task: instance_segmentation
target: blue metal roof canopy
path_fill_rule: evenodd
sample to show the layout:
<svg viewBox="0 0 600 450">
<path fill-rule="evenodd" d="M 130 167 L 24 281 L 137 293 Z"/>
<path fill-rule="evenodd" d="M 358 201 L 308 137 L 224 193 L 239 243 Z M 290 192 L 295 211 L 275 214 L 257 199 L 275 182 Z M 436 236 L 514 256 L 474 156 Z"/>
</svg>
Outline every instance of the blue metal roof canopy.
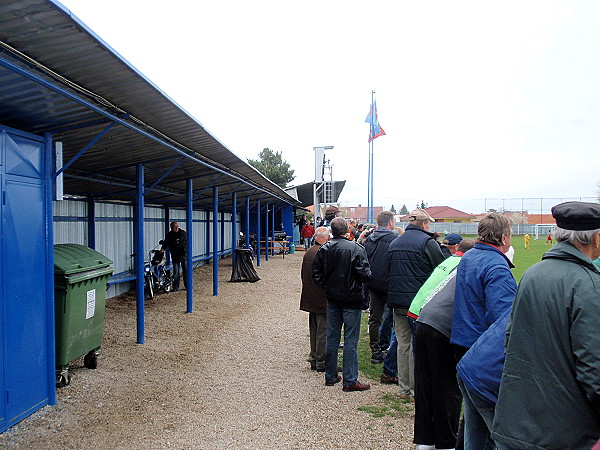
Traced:
<svg viewBox="0 0 600 450">
<path fill-rule="evenodd" d="M 185 205 L 186 179 L 194 179 L 194 190 L 205 192 L 195 197 L 194 206 L 211 207 L 212 191 L 206 187 L 219 187 L 220 208 L 231 211 L 231 193 L 244 190 L 253 203 L 259 199 L 296 205 L 297 201 L 225 147 L 198 122 L 148 80 L 59 3 L 52 0 L 5 0 L 0 7 L 0 123 L 35 134 L 51 133 L 55 141 L 62 141 L 64 158 L 64 193 L 98 198 L 132 200 L 136 191 L 136 164 L 141 163 L 145 168 L 145 202 L 169 205 Z"/>
</svg>

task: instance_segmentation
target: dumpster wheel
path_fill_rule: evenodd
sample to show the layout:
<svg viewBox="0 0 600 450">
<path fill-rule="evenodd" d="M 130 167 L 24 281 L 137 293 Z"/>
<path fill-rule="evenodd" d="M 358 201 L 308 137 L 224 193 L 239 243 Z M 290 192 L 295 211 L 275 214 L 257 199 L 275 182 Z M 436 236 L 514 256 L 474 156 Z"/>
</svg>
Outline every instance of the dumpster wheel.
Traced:
<svg viewBox="0 0 600 450">
<path fill-rule="evenodd" d="M 56 387 L 58 388 L 62 388 L 70 385 L 71 379 L 71 375 L 68 370 L 69 369 L 66 369 L 59 372 L 57 372 L 56 381 Z"/>
<path fill-rule="evenodd" d="M 97 368 L 97 364 L 98 352 L 94 350 L 92 350 L 85 355 L 84 360 L 84 366 L 89 369 L 95 369 Z"/>
</svg>

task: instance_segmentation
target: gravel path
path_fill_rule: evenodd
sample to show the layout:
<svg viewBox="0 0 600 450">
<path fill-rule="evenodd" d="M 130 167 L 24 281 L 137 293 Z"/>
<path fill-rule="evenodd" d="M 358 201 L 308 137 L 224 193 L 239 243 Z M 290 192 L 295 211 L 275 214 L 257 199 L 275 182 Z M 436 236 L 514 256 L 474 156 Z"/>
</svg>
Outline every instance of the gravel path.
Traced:
<svg viewBox="0 0 600 450">
<path fill-rule="evenodd" d="M 185 292 L 159 296 L 146 304 L 146 343 L 136 344 L 135 298 L 128 294 L 107 301 L 103 347 L 97 370 L 84 369 L 81 358 L 72 363 L 72 385 L 57 391 L 58 405 L 46 407 L 0 435 L 0 447 L 31 449 L 130 449 L 313 448 L 411 449 L 413 412 L 412 405 L 402 417 L 377 417 L 357 409 L 362 406 L 380 406 L 383 394 L 397 393 L 397 387 L 371 381 L 371 391 L 342 393 L 341 384 L 326 388 L 323 375 L 310 370 L 306 359 L 308 347 L 308 314 L 298 310 L 301 283 L 299 274 L 303 252 L 283 258 L 275 256 L 256 269 L 263 280 L 256 283 L 228 283 L 231 272 L 230 260 L 221 261 L 219 297 L 212 297 L 211 265 L 195 270 L 195 309 L 193 314 L 185 314 Z"/>
</svg>

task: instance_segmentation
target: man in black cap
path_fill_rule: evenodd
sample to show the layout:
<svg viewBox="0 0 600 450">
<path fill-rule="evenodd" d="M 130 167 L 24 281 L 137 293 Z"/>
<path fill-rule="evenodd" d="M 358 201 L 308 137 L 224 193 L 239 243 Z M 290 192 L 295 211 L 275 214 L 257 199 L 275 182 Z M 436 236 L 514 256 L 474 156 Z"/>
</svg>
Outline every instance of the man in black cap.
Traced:
<svg viewBox="0 0 600 450">
<path fill-rule="evenodd" d="M 458 250 L 458 246 L 463 239 L 462 235 L 455 233 L 451 233 L 446 235 L 441 245 L 440 245 L 442 253 L 446 259 L 447 258 L 455 254 Z"/>
<path fill-rule="evenodd" d="M 551 208 L 557 225 L 553 233 L 558 243 L 543 256 L 543 260 L 526 271 L 520 283 L 507 329 L 506 357 L 493 424 L 492 437 L 496 442 L 515 448 L 541 448 L 552 449 L 575 448 L 591 448 L 600 436 L 600 271 L 592 262 L 600 256 L 600 204 L 581 202 L 566 202 Z"/>
<path fill-rule="evenodd" d="M 340 212 L 338 207 L 331 205 L 326 208 L 324 218 L 318 225 L 318 227 L 324 226 L 326 227 L 330 227 L 331 222 L 334 218 L 339 216 Z"/>
</svg>

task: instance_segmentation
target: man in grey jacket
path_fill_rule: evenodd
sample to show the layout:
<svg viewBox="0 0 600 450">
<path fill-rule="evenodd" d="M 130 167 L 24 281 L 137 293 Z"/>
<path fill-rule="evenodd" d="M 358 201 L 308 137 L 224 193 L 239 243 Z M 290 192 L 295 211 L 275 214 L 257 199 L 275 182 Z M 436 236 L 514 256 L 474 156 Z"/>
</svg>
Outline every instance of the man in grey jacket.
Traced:
<svg viewBox="0 0 600 450">
<path fill-rule="evenodd" d="M 600 204 L 580 202 L 566 202 L 551 208 L 557 225 L 554 235 L 558 243 L 543 256 L 543 260 L 526 271 L 520 283 L 507 329 L 506 356 L 492 430 L 492 438 L 501 444 L 515 448 L 558 449 L 590 449 L 600 436 L 600 272 L 593 262 L 600 254 Z"/>
</svg>

